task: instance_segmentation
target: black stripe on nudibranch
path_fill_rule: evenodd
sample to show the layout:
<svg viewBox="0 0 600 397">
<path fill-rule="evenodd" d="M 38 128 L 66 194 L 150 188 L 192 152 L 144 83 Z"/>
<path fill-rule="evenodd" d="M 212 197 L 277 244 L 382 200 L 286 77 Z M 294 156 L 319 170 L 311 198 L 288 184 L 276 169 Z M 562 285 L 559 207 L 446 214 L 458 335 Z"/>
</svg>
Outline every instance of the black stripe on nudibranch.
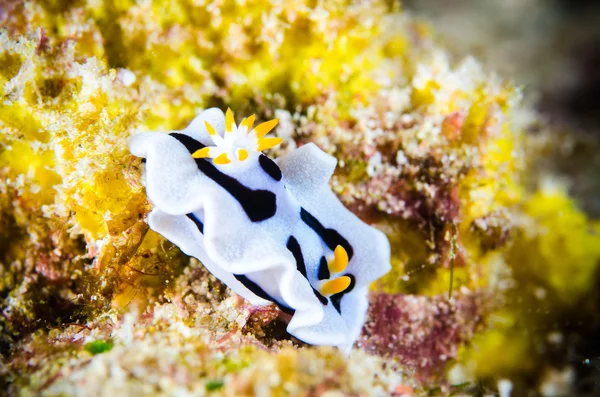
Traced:
<svg viewBox="0 0 600 397">
<path fill-rule="evenodd" d="M 321 303 L 322 304 L 326 306 L 327 304 L 328 306 L 328 299 L 316 290 L 317 289 L 312 288 L 313 290 L 314 295 L 318 298 Z"/>
<path fill-rule="evenodd" d="M 196 151 L 205 147 L 207 146 L 205 145 L 193 138 L 187 135 L 179 133 L 170 133 L 169 135 L 174 138 L 178 140 L 179 142 L 183 144 L 190 153 L 194 153 Z"/>
<path fill-rule="evenodd" d="M 290 251 L 294 257 L 296 261 L 298 271 L 310 282 L 308 279 L 306 267 L 301 248 L 297 240 L 294 236 L 290 236 L 287 243 L 287 247 Z M 314 288 L 311 287 L 315 295 L 323 305 L 328 305 L 328 300 Z"/>
<path fill-rule="evenodd" d="M 280 181 L 282 178 L 282 173 L 280 169 L 276 163 L 268 157 L 262 154 L 259 157 L 259 163 L 262 169 L 272 178 L 277 181 Z"/>
<path fill-rule="evenodd" d="M 189 213 L 185 215 L 192 220 L 202 235 L 203 233 L 204 225 L 193 213 Z"/>
<path fill-rule="evenodd" d="M 353 249 L 349 242 L 334 229 L 326 228 L 311 214 L 302 207 L 300 212 L 301 218 L 308 226 L 314 230 L 332 251 L 340 244 L 347 252 L 349 260 L 353 257 Z"/>
<path fill-rule="evenodd" d="M 330 296 L 330 299 L 335 309 L 341 314 L 341 300 L 345 294 L 346 294 L 350 292 L 354 289 L 356 282 L 355 277 L 351 274 L 345 274 L 345 276 L 347 276 L 351 279 L 350 284 L 347 289 L 337 294 Z"/>
<path fill-rule="evenodd" d="M 286 245 L 287 249 L 291 252 L 294 257 L 296 261 L 297 266 L 297 270 L 307 279 L 307 272 L 306 267 L 302 253 L 301 248 L 297 240 L 294 236 L 290 236 Z"/>
<path fill-rule="evenodd" d="M 242 284 L 249 290 L 259 297 L 266 300 L 273 302 L 284 312 L 293 315 L 295 312 L 295 310 L 284 305 L 280 303 L 273 298 L 267 293 L 257 284 L 248 278 L 247 276 L 238 274 L 232 275 Z"/>
<path fill-rule="evenodd" d="M 323 255 L 320 260 L 320 262 L 318 272 L 318 279 L 321 280 L 329 279 L 330 277 L 330 273 L 328 264 L 326 259 Z"/>
<path fill-rule="evenodd" d="M 195 159 L 198 169 L 228 192 L 232 196 L 238 201 L 249 218 L 253 222 L 259 222 L 270 218 L 274 216 L 277 208 L 276 203 L 276 197 L 273 192 L 266 190 L 254 190 L 247 187 L 232 177 L 220 171 L 207 159 Z M 200 149 L 206 147 L 202 143 L 184 134 L 176 133 L 169 134 L 182 143 L 191 154 Z"/>
</svg>

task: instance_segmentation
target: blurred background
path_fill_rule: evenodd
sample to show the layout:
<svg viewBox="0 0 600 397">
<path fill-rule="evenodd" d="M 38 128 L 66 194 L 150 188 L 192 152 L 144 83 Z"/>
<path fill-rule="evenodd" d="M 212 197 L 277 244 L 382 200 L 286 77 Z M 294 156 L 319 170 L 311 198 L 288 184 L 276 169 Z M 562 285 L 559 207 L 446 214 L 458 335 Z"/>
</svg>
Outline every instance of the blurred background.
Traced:
<svg viewBox="0 0 600 397">
<path fill-rule="evenodd" d="M 600 1 L 594 0 L 404 0 L 403 7 L 414 14 L 430 20 L 445 47 L 454 51 L 455 60 L 471 54 L 484 63 L 488 69 L 515 80 L 523 89 L 526 100 L 542 114 L 546 124 L 538 127 L 545 130 L 551 130 L 555 137 L 564 141 L 558 152 L 548 154 L 548 162 L 540 166 L 568 179 L 570 191 L 591 216 L 600 214 L 600 123 Z"/>
<path fill-rule="evenodd" d="M 548 142 L 548 153 L 538 166 L 541 172 L 550 172 L 568 186 L 570 192 L 590 216 L 599 217 L 600 210 L 600 0 L 405 0 L 402 5 L 406 10 L 431 22 L 445 47 L 454 51 L 455 61 L 471 54 L 484 63 L 488 69 L 514 80 L 522 87 L 525 101 L 542 114 L 541 123 L 532 127 L 530 133 L 540 135 L 540 141 L 553 141 L 552 145 Z M 556 357 L 549 356 L 558 366 L 568 363 L 575 368 L 576 388 L 578 395 L 600 396 L 600 327 L 580 319 L 576 312 L 572 317 L 554 327 L 566 330 L 567 339 L 572 347 L 566 358 L 562 352 Z"/>
</svg>

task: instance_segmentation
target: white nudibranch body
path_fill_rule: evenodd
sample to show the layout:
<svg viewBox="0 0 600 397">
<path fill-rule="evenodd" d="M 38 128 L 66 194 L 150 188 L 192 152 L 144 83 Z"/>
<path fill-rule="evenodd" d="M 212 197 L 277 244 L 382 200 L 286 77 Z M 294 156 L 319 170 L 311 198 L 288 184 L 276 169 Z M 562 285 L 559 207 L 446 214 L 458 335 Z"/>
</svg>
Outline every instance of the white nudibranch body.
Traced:
<svg viewBox="0 0 600 397">
<path fill-rule="evenodd" d="M 305 145 L 273 161 L 260 152 L 281 143 L 281 139 L 264 136 L 277 125 L 277 119 L 253 127 L 254 115 L 236 125 L 230 109 L 225 116 L 220 109 L 211 108 L 198 115 L 186 129 L 168 134 L 152 132 L 136 134 L 129 139 L 129 149 L 134 155 L 145 158 L 145 182 L 147 194 L 154 207 L 148 218 L 149 226 L 182 249 L 185 253 L 198 259 L 217 277 L 237 293 L 255 305 L 267 305 L 273 302 L 292 315 L 286 331 L 303 341 L 312 344 L 337 346 L 348 351 L 358 337 L 364 322 L 368 305 L 369 284 L 390 270 L 390 246 L 384 234 L 364 223 L 342 205 L 330 188 L 328 183 L 337 161 L 313 144 Z"/>
</svg>

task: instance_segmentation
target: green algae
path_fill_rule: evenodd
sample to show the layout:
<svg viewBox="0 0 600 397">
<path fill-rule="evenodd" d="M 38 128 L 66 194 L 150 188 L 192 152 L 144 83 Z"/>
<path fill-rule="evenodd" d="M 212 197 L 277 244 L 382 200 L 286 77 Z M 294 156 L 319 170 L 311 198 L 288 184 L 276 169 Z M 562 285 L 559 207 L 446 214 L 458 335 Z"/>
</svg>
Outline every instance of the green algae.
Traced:
<svg viewBox="0 0 600 397">
<path fill-rule="evenodd" d="M 220 380 L 212 380 L 207 382 L 205 387 L 207 391 L 215 391 L 220 389 L 224 386 L 224 382 Z"/>
<path fill-rule="evenodd" d="M 97 341 L 90 342 L 85 345 L 84 344 L 84 349 L 88 352 L 93 355 L 100 354 L 111 350 L 113 346 L 112 342 L 108 341 L 96 340 Z"/>
</svg>

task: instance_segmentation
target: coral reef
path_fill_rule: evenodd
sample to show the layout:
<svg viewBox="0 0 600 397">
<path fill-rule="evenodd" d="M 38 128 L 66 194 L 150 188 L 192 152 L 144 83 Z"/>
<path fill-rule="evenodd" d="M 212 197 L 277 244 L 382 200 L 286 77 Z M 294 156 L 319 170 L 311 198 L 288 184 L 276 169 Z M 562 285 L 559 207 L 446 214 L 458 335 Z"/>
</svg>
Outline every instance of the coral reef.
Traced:
<svg viewBox="0 0 600 397">
<path fill-rule="evenodd" d="M 371 298 L 369 318 L 370 322 L 365 326 L 363 335 L 357 344 L 365 350 L 390 359 L 397 359 L 406 367 L 414 370 L 414 375 L 423 382 L 443 370 L 445 363 L 456 358 L 461 343 L 472 339 L 475 330 L 480 321 L 478 297 L 467 291 L 456 294 L 454 302 L 448 301 L 446 296 L 429 297 L 409 295 L 373 294 Z"/>
<path fill-rule="evenodd" d="M 514 392 L 574 390 L 566 353 L 598 320 L 598 267 L 600 260 L 600 222 L 589 218 L 561 185 L 541 166 L 545 148 L 529 127 L 545 128 L 522 102 L 520 89 L 486 70 L 472 57 L 456 63 L 436 41 L 429 25 L 402 12 L 392 1 L 171 1 L 73 1 L 11 1 L 0 4 L 0 290 L 1 294 L 0 341 L 2 387 L 10 394 L 87 395 L 167 394 L 278 395 L 365 395 L 478 394 L 511 388 Z M 365 329 L 349 359 L 332 348 L 307 346 L 284 332 L 287 317 L 274 307 L 253 308 L 207 273 L 203 266 L 147 227 L 146 218 L 151 208 L 141 182 L 142 162 L 127 151 L 126 139 L 138 131 L 183 129 L 199 112 L 214 105 L 256 115 L 258 123 L 277 116 L 282 146 L 271 151 L 278 156 L 312 141 L 340 162 L 330 186 L 344 204 L 364 221 L 386 232 L 392 247 L 392 271 L 372 286 L 371 305 Z"/>
</svg>

